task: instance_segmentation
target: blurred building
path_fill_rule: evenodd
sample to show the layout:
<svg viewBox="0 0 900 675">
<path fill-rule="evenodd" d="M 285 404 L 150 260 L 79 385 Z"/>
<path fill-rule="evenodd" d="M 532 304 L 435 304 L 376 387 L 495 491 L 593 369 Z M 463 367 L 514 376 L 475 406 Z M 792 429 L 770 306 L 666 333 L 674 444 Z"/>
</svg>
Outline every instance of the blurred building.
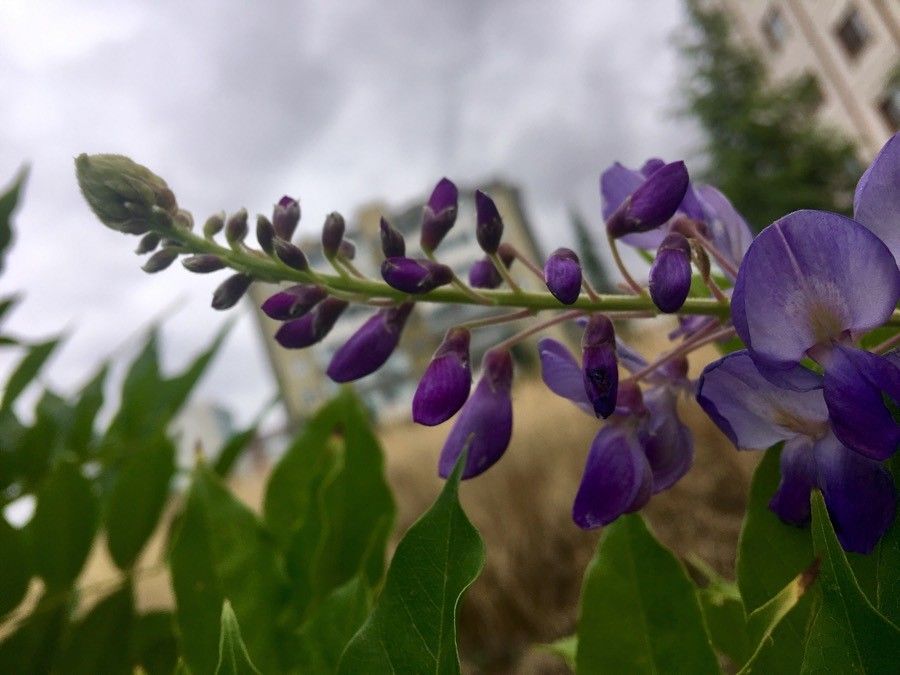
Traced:
<svg viewBox="0 0 900 675">
<path fill-rule="evenodd" d="M 732 19 L 736 35 L 760 53 L 775 79 L 807 74 L 814 77 L 823 94 L 820 112 L 823 121 L 843 130 L 856 141 L 864 159 L 871 159 L 893 132 L 900 130 L 900 3 L 896 0 L 711 0 L 710 4 L 725 10 Z"/>
<path fill-rule="evenodd" d="M 423 303 L 410 316 L 397 350 L 379 371 L 355 383 L 355 387 L 371 411 L 383 422 L 409 418 L 411 403 L 417 381 L 448 328 L 493 311 L 479 306 L 432 305 Z M 271 339 L 279 324 L 256 310 L 273 371 L 279 385 L 291 424 L 299 423 L 334 394 L 336 385 L 324 374 L 333 354 L 374 311 L 364 306 L 351 305 L 323 342 L 307 350 L 285 350 Z M 356 266 L 367 275 L 380 278 L 381 255 L 379 221 L 383 215 L 405 235 L 409 255 L 417 255 L 422 208 L 427 195 L 405 208 L 393 209 L 383 203 L 373 203 L 360 208 L 348 225 L 347 237 L 357 244 Z M 475 238 L 474 190 L 460 189 L 458 219 L 437 250 L 438 260 L 452 267 L 461 278 L 466 279 L 470 265 L 484 256 Z M 495 182 L 482 187 L 494 200 L 504 220 L 504 241 L 511 243 L 526 256 L 541 265 L 544 258 L 533 236 L 517 189 L 505 183 Z M 472 332 L 472 365 L 477 370 L 484 351 L 521 328 L 520 324 L 513 323 L 480 328 Z M 518 283 L 527 290 L 542 290 L 542 283 L 517 262 L 511 268 Z M 300 244 L 315 269 L 329 269 L 316 240 Z M 276 287 L 256 283 L 251 291 L 256 309 Z M 521 371 L 535 365 L 534 350 L 514 350 Z M 564 340 L 561 330 L 551 333 Z"/>
</svg>

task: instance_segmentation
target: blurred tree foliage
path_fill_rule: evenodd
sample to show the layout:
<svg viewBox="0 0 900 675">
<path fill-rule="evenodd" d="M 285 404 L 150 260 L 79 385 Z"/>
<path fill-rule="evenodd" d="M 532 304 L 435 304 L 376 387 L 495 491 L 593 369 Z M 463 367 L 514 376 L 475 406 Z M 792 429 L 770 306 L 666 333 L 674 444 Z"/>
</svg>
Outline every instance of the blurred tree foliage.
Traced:
<svg viewBox="0 0 900 675">
<path fill-rule="evenodd" d="M 787 213 L 803 207 L 849 213 L 852 204 L 853 189 L 862 171 L 853 144 L 833 129 L 824 127 L 815 121 L 815 115 L 824 95 L 814 77 L 808 76 L 777 83 L 770 82 L 760 55 L 731 39 L 729 17 L 700 0 L 685 0 L 687 13 L 694 29 L 678 42 L 680 50 L 691 69 L 682 89 L 685 100 L 684 112 L 697 120 L 705 136 L 704 150 L 708 163 L 703 178 L 721 189 L 756 231 Z"/>
</svg>

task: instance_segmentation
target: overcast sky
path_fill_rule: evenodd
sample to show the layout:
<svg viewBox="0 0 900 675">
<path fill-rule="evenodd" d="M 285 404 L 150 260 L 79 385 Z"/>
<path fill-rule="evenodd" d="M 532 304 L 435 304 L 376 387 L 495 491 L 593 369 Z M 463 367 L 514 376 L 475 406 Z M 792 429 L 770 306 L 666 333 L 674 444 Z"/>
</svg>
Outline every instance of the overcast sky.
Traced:
<svg viewBox="0 0 900 675">
<path fill-rule="evenodd" d="M 331 209 L 351 214 L 357 205 L 377 197 L 401 205 L 427 191 L 442 174 L 468 184 L 498 176 L 522 185 L 527 208 L 545 248 L 568 242 L 566 208 L 576 203 L 599 232 L 598 173 L 615 159 L 634 165 L 655 154 L 671 159 L 693 153 L 698 136 L 686 120 L 676 118 L 678 59 L 671 39 L 683 19 L 679 0 L 532 2 L 522 0 L 249 2 L 243 1 L 7 0 L 0 5 L 0 184 L 6 183 L 23 161 L 32 165 L 24 206 L 18 213 L 15 244 L 0 282 L 0 296 L 22 290 L 27 296 L 7 322 L 6 331 L 37 339 L 65 330 L 69 337 L 54 359 L 46 381 L 69 393 L 111 352 L 132 353 L 139 330 L 164 311 L 165 365 L 175 369 L 208 342 L 226 316 L 209 308 L 210 294 L 221 278 L 192 276 L 178 266 L 154 276 L 141 273 L 133 239 L 105 229 L 94 219 L 77 191 L 72 159 L 81 152 L 125 153 L 162 175 L 199 222 L 215 210 L 267 212 L 283 193 L 301 197 L 304 227 L 313 232 Z M 249 307 L 243 306 L 240 320 L 198 394 L 201 399 L 222 401 L 242 421 L 250 420 L 275 388 Z M 9 371 L 11 357 L 0 351 L 0 371 Z"/>
</svg>

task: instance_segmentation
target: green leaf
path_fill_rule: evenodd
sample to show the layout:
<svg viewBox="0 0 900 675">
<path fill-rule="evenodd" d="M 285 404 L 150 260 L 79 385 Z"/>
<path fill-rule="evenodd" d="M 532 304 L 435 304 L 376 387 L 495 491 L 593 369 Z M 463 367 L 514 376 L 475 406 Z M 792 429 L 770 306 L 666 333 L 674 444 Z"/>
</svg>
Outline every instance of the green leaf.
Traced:
<svg viewBox="0 0 900 675">
<path fill-rule="evenodd" d="M 367 583 L 358 576 L 331 592 L 310 616 L 299 632 L 296 649 L 297 666 L 298 672 L 315 673 L 336 673 L 340 658 L 347 644 L 369 615 L 371 600 Z"/>
<path fill-rule="evenodd" d="M 48 477 L 39 492 L 34 516 L 28 527 L 31 544 L 31 554 L 35 570 L 47 583 L 48 588 L 56 590 L 70 586 L 78 576 L 91 549 L 97 527 L 98 506 L 89 481 L 82 476 L 79 467 L 69 463 L 60 463 Z"/>
<path fill-rule="evenodd" d="M 69 446 L 81 456 L 85 456 L 94 439 L 94 425 L 96 417 L 103 404 L 104 398 L 104 386 L 108 370 L 108 365 L 104 364 L 90 381 L 81 390 L 75 403 L 72 422 L 69 432 Z"/>
<path fill-rule="evenodd" d="M 768 505 L 780 482 L 780 445 L 767 450 L 752 479 L 747 509 L 738 544 L 737 561 L 737 582 L 748 615 L 772 600 L 779 592 L 812 563 L 814 557 L 810 532 L 806 529 L 785 524 L 770 510 Z M 804 601 L 780 622 L 764 652 L 757 657 L 756 665 L 758 672 L 783 673 L 797 673 L 800 667 L 811 601 Z"/>
<path fill-rule="evenodd" d="M 341 659 L 339 672 L 348 675 L 358 673 L 460 673 L 456 641 L 456 609 L 461 595 L 478 575 L 484 563 L 484 546 L 477 531 L 468 520 L 458 501 L 458 486 L 467 453 L 463 453 L 435 504 L 409 530 L 400 542 L 387 573 L 386 582 L 373 612 L 349 644 Z"/>
<path fill-rule="evenodd" d="M 0 617 L 17 607 L 24 597 L 27 590 L 31 575 L 30 563 L 25 542 L 21 532 L 13 527 L 0 515 L 0 575 Z"/>
<path fill-rule="evenodd" d="M 221 635 L 219 645 L 219 654 L 218 663 L 215 670 L 215 675 L 260 675 L 260 671 L 253 665 L 242 638 L 237 619 L 229 602 L 225 600 L 222 607 L 221 620 Z"/>
<path fill-rule="evenodd" d="M 639 515 L 629 513 L 605 528 L 595 557 L 586 571 L 581 600 L 582 606 L 578 626 L 577 672 L 582 673 L 653 673 L 668 672 L 719 673 L 717 661 L 707 636 L 699 603 L 694 588 L 677 559 L 654 538 Z"/>
<path fill-rule="evenodd" d="M 171 675 L 176 667 L 178 657 L 177 644 L 174 629 L 174 617 L 170 611 L 155 611 L 137 616 L 133 624 L 131 650 L 133 663 L 140 666 L 147 675 Z"/>
<path fill-rule="evenodd" d="M 254 662 L 264 672 L 280 672 L 278 621 L 286 607 L 288 591 L 274 540 L 251 511 L 233 497 L 210 468 L 201 462 L 194 471 L 193 480 L 170 552 L 170 564 L 177 605 L 177 616 L 180 629 L 181 652 L 194 673 L 213 673 L 217 662 L 220 611 L 225 598 L 229 599 L 244 629 L 243 637 Z"/>
<path fill-rule="evenodd" d="M 23 167 L 15 177 L 11 186 L 0 197 L 0 272 L 2 272 L 4 264 L 4 255 L 11 243 L 13 238 L 13 233 L 11 221 L 11 217 L 18 204 L 24 184 L 28 174 L 28 167 Z"/>
<path fill-rule="evenodd" d="M 9 409 L 18 397 L 33 380 L 60 342 L 59 337 L 51 340 L 31 346 L 26 354 L 15 368 L 7 381 L 0 408 L 4 410 Z"/>
<path fill-rule="evenodd" d="M 539 645 L 538 648 L 554 655 L 562 659 L 571 670 L 575 672 L 578 646 L 578 639 L 577 635 L 572 635 L 560 639 L 552 643 Z"/>
<path fill-rule="evenodd" d="M 93 675 L 99 673 L 106 675 L 129 675 L 132 671 L 130 644 L 132 627 L 134 619 L 134 611 L 131 585 L 126 583 L 122 588 L 98 602 L 90 611 L 73 626 L 66 642 L 62 661 L 65 665 L 65 673 L 73 675 Z"/>
<path fill-rule="evenodd" d="M 751 654 L 750 640 L 747 631 L 745 610 L 736 583 L 726 580 L 699 558 L 694 557 L 690 558 L 691 566 L 705 577 L 706 585 L 697 590 L 701 608 L 710 638 L 715 649 L 729 658 L 736 666 L 747 661 Z"/>
<path fill-rule="evenodd" d="M 106 508 L 107 547 L 116 565 L 122 569 L 130 568 L 156 527 L 169 495 L 170 482 L 175 470 L 175 449 L 171 441 L 162 436 L 157 436 L 148 447 L 144 447 L 129 456 L 124 467 L 115 479 Z"/>
<path fill-rule="evenodd" d="M 814 491 L 812 499 L 812 526 L 815 551 L 821 560 L 820 580 L 822 591 L 822 602 L 813 620 L 803 662 L 802 673 L 838 672 L 843 673 L 894 673 L 900 660 L 900 629 L 886 619 L 873 607 L 860 588 L 834 532 L 821 493 Z"/>
<path fill-rule="evenodd" d="M 214 465 L 214 470 L 216 474 L 224 478 L 228 477 L 234 465 L 246 448 L 257 436 L 257 425 L 254 424 L 246 429 L 234 434 L 225 442 L 216 458 Z"/>
<path fill-rule="evenodd" d="M 41 675 L 60 671 L 54 667 L 59 658 L 62 637 L 71 609 L 71 597 L 69 593 L 49 595 L 45 593 L 40 598 L 31 612 L 16 626 L 4 626 L 4 635 L 0 643 L 0 673 L 14 673 L 18 675 Z M 13 629 L 9 634 L 5 631 L 9 629 Z"/>
<path fill-rule="evenodd" d="M 7 313 L 20 301 L 20 297 L 16 295 L 13 295 L 0 299 L 0 325 Z"/>
</svg>

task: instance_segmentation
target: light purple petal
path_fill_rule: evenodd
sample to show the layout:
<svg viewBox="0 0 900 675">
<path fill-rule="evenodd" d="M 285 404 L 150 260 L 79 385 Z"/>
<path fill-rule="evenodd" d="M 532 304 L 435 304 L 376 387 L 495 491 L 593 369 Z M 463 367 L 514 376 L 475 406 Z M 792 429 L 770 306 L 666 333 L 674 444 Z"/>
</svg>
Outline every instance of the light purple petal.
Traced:
<svg viewBox="0 0 900 675">
<path fill-rule="evenodd" d="M 640 354 L 617 337 L 616 342 L 616 350 L 619 363 L 631 373 L 633 374 L 645 368 L 648 364 L 645 358 Z"/>
<path fill-rule="evenodd" d="M 900 133 L 897 133 L 885 144 L 871 165 L 862 176 L 856 188 L 854 199 L 854 218 L 875 233 L 889 248 L 898 264 L 900 264 Z"/>
<path fill-rule="evenodd" d="M 455 415 L 467 400 L 471 386 L 471 372 L 469 356 L 470 332 L 466 329 L 457 327 L 449 330 L 434 355 L 425 373 L 419 382 L 412 403 L 413 420 L 418 423 L 429 426 L 440 424 Z"/>
<path fill-rule="evenodd" d="M 653 475 L 653 494 L 657 493 L 670 487 L 676 482 L 690 469 L 693 459 L 693 439 L 690 431 L 680 420 L 677 413 L 677 396 L 672 388 L 661 386 L 645 392 L 644 400 L 649 413 L 647 432 L 641 439 L 643 447 Z"/>
<path fill-rule="evenodd" d="M 810 518 L 810 495 L 813 488 L 817 486 L 817 471 L 812 439 L 805 437 L 798 437 L 785 442 L 780 459 L 781 479 L 776 492 L 770 500 L 769 507 L 785 522 L 799 526 L 808 523 Z"/>
<path fill-rule="evenodd" d="M 599 431 L 591 445 L 582 479 L 573 506 L 573 519 L 578 526 L 585 529 L 592 529 L 609 523 L 625 513 L 640 509 L 649 499 L 652 489 L 652 474 L 646 458 L 637 440 L 629 430 L 615 425 L 607 425 Z"/>
<path fill-rule="evenodd" d="M 731 203 L 721 192 L 711 185 L 700 185 L 696 189 L 700 198 L 700 202 L 704 212 L 704 220 L 707 225 L 713 244 L 737 268 L 740 264 L 753 239 L 753 235 L 743 217 L 736 211 Z"/>
<path fill-rule="evenodd" d="M 706 215 L 701 201 L 698 194 L 692 185 L 689 183 L 687 188 L 677 211 L 697 221 L 704 221 Z"/>
<path fill-rule="evenodd" d="M 580 365 L 575 358 L 563 344 L 551 338 L 543 338 L 538 343 L 538 350 L 541 363 L 541 370 L 542 378 L 547 387 L 556 394 L 573 402 L 590 415 L 594 416 L 593 407 L 586 393 L 583 380 L 583 373 Z"/>
<path fill-rule="evenodd" d="M 614 164 L 601 174 L 600 183 L 601 202 L 603 219 L 607 220 L 628 197 L 644 182 L 645 178 L 639 171 L 628 169 L 618 162 Z"/>
</svg>

